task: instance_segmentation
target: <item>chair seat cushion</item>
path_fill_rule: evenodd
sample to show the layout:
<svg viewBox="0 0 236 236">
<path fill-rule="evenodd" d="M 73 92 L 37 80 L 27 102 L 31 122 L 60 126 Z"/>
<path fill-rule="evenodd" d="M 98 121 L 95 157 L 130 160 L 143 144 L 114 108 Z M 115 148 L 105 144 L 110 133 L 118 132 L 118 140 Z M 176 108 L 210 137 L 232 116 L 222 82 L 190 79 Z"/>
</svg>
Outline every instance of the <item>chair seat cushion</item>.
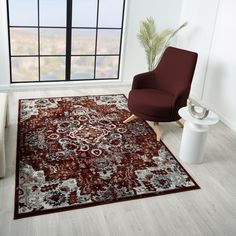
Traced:
<svg viewBox="0 0 236 236">
<path fill-rule="evenodd" d="M 161 118 L 170 117 L 172 113 L 172 103 L 174 98 L 173 95 L 164 91 L 159 90 L 155 89 L 134 89 L 129 92 L 128 106 L 131 111 L 132 112 L 138 114 L 140 118 L 146 119 L 147 116 Z M 140 117 L 140 113 L 144 115 L 144 117 Z"/>
</svg>

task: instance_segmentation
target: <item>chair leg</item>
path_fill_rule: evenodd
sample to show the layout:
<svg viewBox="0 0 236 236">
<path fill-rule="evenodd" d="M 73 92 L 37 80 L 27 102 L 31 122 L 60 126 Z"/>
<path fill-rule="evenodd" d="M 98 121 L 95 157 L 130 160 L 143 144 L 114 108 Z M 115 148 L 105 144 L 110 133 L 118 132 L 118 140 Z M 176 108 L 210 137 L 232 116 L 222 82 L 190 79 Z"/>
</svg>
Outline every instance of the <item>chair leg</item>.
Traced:
<svg viewBox="0 0 236 236">
<path fill-rule="evenodd" d="M 184 125 L 181 120 L 176 121 L 176 122 L 182 129 L 184 126 Z"/>
<path fill-rule="evenodd" d="M 122 122 L 126 124 L 127 123 L 138 118 L 136 115 L 132 114 L 132 115 Z"/>
<path fill-rule="evenodd" d="M 159 122 L 154 122 L 154 130 L 156 134 L 156 139 L 159 143 L 161 135 L 160 132 L 160 127 Z"/>
</svg>

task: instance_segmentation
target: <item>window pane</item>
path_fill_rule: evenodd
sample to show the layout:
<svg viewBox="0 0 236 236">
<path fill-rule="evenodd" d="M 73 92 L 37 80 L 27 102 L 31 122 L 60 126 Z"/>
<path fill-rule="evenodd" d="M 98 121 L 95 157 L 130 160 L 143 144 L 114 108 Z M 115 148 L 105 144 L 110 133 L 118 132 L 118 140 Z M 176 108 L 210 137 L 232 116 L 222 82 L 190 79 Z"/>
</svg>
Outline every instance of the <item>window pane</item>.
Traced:
<svg viewBox="0 0 236 236">
<path fill-rule="evenodd" d="M 58 29 L 52 28 L 48 29 L 42 28 L 40 30 L 40 54 L 43 55 L 65 55 L 66 51 L 66 30 L 64 29 Z"/>
<path fill-rule="evenodd" d="M 41 78 L 39 79 L 42 81 L 46 81 L 61 80 L 65 80 L 65 57 L 41 57 L 40 60 L 40 65 L 41 69 L 40 74 Z"/>
<path fill-rule="evenodd" d="M 99 19 L 98 23 L 99 27 L 114 27 L 121 28 L 122 19 L 123 9 L 123 0 L 100 0 L 99 3 Z"/>
<path fill-rule="evenodd" d="M 93 79 L 94 77 L 94 61 L 95 57 L 89 56 L 81 56 L 79 57 L 72 57 L 71 62 L 71 78 L 72 80 L 79 79 Z"/>
<path fill-rule="evenodd" d="M 96 30 L 86 29 L 82 29 L 76 30 L 78 29 L 73 29 L 72 32 L 72 55 L 80 54 L 84 55 L 85 54 L 95 54 L 95 46 Z"/>
<path fill-rule="evenodd" d="M 36 57 L 12 57 L 11 60 L 12 72 L 12 76 L 13 82 L 19 82 L 34 81 L 38 81 L 38 58 Z"/>
<path fill-rule="evenodd" d="M 39 1 L 40 5 L 40 10 L 39 8 L 40 14 L 40 26 L 59 26 L 63 27 L 66 26 L 66 13 L 67 9 L 66 4 L 66 0 L 41 0 Z"/>
<path fill-rule="evenodd" d="M 37 26 L 38 24 L 38 17 L 37 4 L 37 0 L 9 0 L 9 8 L 10 16 L 9 14 L 10 24 L 12 26 Z"/>
<path fill-rule="evenodd" d="M 11 49 L 11 54 L 14 55 L 38 55 L 38 31 L 37 29 L 21 28 L 10 28 Z"/>
<path fill-rule="evenodd" d="M 72 22 L 72 26 L 75 27 L 94 27 L 96 26 L 97 10 L 97 0 L 73 0 L 73 11 L 72 15 L 73 17 Z"/>
<path fill-rule="evenodd" d="M 102 29 L 98 30 L 98 36 L 97 49 L 97 53 L 100 54 L 119 54 L 120 42 L 120 37 L 121 31 L 119 30 L 112 30 L 106 29 L 108 30 L 100 30 Z"/>
<path fill-rule="evenodd" d="M 118 76 L 118 67 L 119 57 L 117 56 L 97 56 L 96 65 L 96 78 L 117 78 Z"/>
</svg>

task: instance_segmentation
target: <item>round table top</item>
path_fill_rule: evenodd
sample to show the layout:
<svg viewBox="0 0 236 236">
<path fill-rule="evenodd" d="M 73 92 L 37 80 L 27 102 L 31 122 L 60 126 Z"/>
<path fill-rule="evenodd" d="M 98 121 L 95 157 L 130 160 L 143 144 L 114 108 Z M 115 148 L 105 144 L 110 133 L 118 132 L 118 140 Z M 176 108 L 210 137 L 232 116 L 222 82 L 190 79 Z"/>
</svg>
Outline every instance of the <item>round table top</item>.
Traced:
<svg viewBox="0 0 236 236">
<path fill-rule="evenodd" d="M 207 117 L 201 120 L 193 117 L 189 112 L 187 107 L 182 107 L 184 108 L 181 108 L 178 112 L 181 117 L 185 120 L 190 122 L 194 124 L 205 125 L 211 125 L 216 124 L 219 120 L 219 119 L 218 115 L 211 111 L 209 111 L 209 113 Z"/>
</svg>

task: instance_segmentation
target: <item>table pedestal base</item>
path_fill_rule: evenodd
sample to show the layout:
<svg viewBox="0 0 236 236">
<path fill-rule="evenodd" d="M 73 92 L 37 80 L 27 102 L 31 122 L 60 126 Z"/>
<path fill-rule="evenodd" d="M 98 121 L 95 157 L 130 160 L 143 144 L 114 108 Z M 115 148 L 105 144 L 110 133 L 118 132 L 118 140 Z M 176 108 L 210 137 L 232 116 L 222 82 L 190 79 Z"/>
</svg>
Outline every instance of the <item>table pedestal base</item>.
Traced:
<svg viewBox="0 0 236 236">
<path fill-rule="evenodd" d="M 200 163 L 203 161 L 205 145 L 207 136 L 208 129 L 208 125 L 202 125 L 194 124 L 190 122 L 186 121 L 184 125 L 183 133 L 182 138 L 179 157 L 180 157 L 180 159 L 187 163 L 196 164 L 196 163 Z"/>
</svg>

